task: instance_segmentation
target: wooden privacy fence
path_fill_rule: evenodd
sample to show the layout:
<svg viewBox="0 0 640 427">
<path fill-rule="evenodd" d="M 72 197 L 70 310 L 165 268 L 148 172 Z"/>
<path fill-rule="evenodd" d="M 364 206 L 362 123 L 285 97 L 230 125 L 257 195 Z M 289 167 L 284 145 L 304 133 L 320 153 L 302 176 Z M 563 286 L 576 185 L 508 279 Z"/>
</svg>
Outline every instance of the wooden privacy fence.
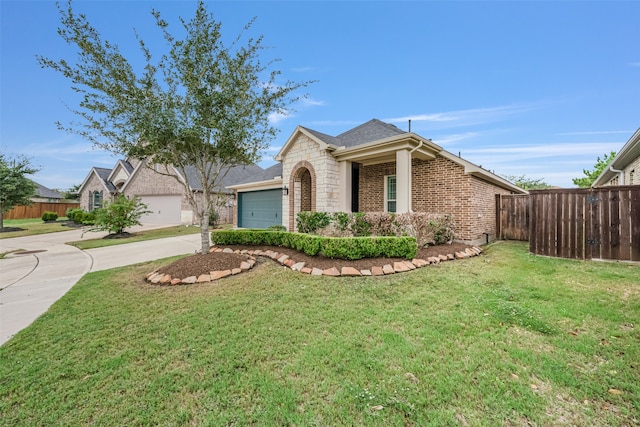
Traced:
<svg viewBox="0 0 640 427">
<path fill-rule="evenodd" d="M 496 194 L 496 222 L 497 238 L 503 240 L 521 240 L 525 241 L 529 240 L 529 195 L 506 195 Z"/>
<path fill-rule="evenodd" d="M 579 259 L 599 259 L 640 261 L 640 186 L 617 186 L 583 189 L 536 190 L 531 191 L 527 202 L 517 200 L 520 196 L 502 196 L 499 204 L 498 219 L 498 237 L 506 239 L 521 237 L 527 234 L 531 253 L 549 256 Z M 528 223 L 526 217 L 528 211 Z"/>
<path fill-rule="evenodd" d="M 7 212 L 3 217 L 5 219 L 19 219 L 40 218 L 45 211 L 55 212 L 61 217 L 66 215 L 67 209 L 72 209 L 81 207 L 79 203 L 53 203 L 35 202 L 30 206 L 16 206 Z"/>
</svg>

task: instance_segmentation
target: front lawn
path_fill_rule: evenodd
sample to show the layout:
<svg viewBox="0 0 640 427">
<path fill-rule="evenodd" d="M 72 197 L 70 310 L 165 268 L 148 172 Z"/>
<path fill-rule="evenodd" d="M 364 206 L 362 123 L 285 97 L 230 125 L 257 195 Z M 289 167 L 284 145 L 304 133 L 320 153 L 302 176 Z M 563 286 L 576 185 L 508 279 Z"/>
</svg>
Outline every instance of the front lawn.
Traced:
<svg viewBox="0 0 640 427">
<path fill-rule="evenodd" d="M 14 231 L 8 231 L 0 232 L 0 239 L 19 237 L 65 231 L 73 230 L 74 229 L 66 226 L 66 218 L 60 218 L 56 221 L 52 222 L 45 222 L 39 218 L 35 218 L 31 219 L 3 220 L 3 227 L 6 229 L 21 229 Z"/>
<path fill-rule="evenodd" d="M 211 284 L 171 287 L 145 285 L 142 276 L 168 260 L 88 274 L 44 315 L 0 348 L 0 425 L 287 425 L 306 426 L 361 425 L 398 426 L 451 425 L 474 426 L 569 425 L 618 426 L 639 424 L 640 399 L 640 267 L 636 265 L 574 261 L 531 256 L 523 243 L 499 243 L 486 248 L 485 255 L 380 278 L 316 277 L 294 272 L 265 259 L 249 272 Z"/>
<path fill-rule="evenodd" d="M 70 242 L 68 244 L 83 250 L 109 246 L 163 238 L 184 235 L 195 234 L 201 232 L 198 226 L 187 226 L 181 225 L 177 226 L 167 227 L 142 231 L 132 233 L 130 237 L 114 239 L 107 239 L 103 238 L 93 239 L 88 239 Z"/>
</svg>

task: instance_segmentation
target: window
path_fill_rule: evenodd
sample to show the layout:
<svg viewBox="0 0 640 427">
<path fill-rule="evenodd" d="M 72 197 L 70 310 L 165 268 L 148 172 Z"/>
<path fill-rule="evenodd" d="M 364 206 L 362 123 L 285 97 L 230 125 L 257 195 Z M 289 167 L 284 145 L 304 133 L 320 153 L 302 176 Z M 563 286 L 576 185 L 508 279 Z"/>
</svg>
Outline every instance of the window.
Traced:
<svg viewBox="0 0 640 427">
<path fill-rule="evenodd" d="M 396 211 L 396 175 L 391 175 L 389 176 L 385 176 L 385 188 L 384 192 L 385 196 L 385 211 L 395 213 Z"/>
<path fill-rule="evenodd" d="M 96 209 L 98 209 L 102 207 L 102 193 L 97 191 L 93 192 L 93 203 L 91 207 L 91 210 Z"/>
</svg>

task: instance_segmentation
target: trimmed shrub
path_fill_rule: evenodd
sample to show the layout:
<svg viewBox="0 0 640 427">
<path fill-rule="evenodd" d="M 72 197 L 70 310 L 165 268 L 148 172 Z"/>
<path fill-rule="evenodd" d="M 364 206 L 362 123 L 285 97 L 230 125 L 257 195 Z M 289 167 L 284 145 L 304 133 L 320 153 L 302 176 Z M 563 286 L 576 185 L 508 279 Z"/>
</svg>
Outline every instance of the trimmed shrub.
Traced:
<svg viewBox="0 0 640 427">
<path fill-rule="evenodd" d="M 77 222 L 75 217 L 79 214 L 81 215 L 84 211 L 81 209 L 79 208 L 75 208 L 71 209 L 71 208 L 66 210 L 66 216 L 69 220 Z"/>
<path fill-rule="evenodd" d="M 58 214 L 54 212 L 49 211 L 45 211 L 42 215 L 41 219 L 45 222 L 54 221 L 56 221 L 58 217 Z"/>
<path fill-rule="evenodd" d="M 308 234 L 266 230 L 248 229 L 244 230 L 215 230 L 211 232 L 211 242 L 217 245 L 243 245 L 258 246 L 262 245 L 286 247 L 300 251 L 310 256 L 321 254 L 326 257 L 352 260 L 370 257 L 389 257 L 411 259 L 416 256 L 417 248 L 415 238 L 411 237 L 326 237 Z"/>
<path fill-rule="evenodd" d="M 398 214 L 383 212 L 353 213 L 338 212 L 334 213 L 312 212 L 304 212 L 297 215 L 298 232 L 316 234 L 324 236 L 337 237 L 382 236 L 406 236 L 415 237 L 418 247 L 424 247 L 430 244 L 440 244 L 452 242 L 455 236 L 455 223 L 451 215 L 436 214 L 421 212 L 414 212 Z"/>
<path fill-rule="evenodd" d="M 332 215 L 328 213 L 324 212 L 301 212 L 298 213 L 296 222 L 297 226 L 297 230 L 302 233 L 317 233 L 321 229 L 326 227 L 330 224 L 332 219 Z"/>
<path fill-rule="evenodd" d="M 282 225 L 272 225 L 267 228 L 267 229 L 271 231 L 286 231 L 286 227 Z"/>
<path fill-rule="evenodd" d="M 74 216 L 74 222 L 85 225 L 94 225 L 95 223 L 96 217 L 95 213 L 97 209 L 96 210 L 89 212 L 83 211 L 79 213 Z"/>
</svg>

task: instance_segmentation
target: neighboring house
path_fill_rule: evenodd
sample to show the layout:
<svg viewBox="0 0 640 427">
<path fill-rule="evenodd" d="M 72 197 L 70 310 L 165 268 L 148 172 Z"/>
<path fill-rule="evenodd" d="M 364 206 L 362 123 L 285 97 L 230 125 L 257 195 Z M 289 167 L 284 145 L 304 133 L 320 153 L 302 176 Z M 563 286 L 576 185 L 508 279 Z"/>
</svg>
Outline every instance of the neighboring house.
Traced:
<svg viewBox="0 0 640 427">
<path fill-rule="evenodd" d="M 134 159 L 118 160 L 112 169 L 93 167 L 83 182 L 78 192 L 80 196 L 80 208 L 90 211 L 103 206 L 105 200 L 112 200 L 119 194 L 124 194 L 128 196 L 139 196 L 142 202 L 146 204 L 151 213 L 141 217 L 141 222 L 146 223 L 171 224 L 197 224 L 198 219 L 189 202 L 183 185 L 174 178 L 161 173 L 166 168 L 161 165 L 147 165 L 147 162 Z M 233 193 L 224 187 L 262 172 L 262 168 L 256 165 L 233 167 L 220 183 L 218 196 L 224 199 L 225 204 L 233 203 Z M 189 186 L 191 192 L 202 192 L 195 170 L 188 170 L 186 178 L 179 175 Z M 171 173 L 178 173 L 171 166 Z"/>
<path fill-rule="evenodd" d="M 616 185 L 640 185 L 640 127 L 617 154 L 610 163 L 608 168 L 602 172 L 591 187 L 611 186 Z"/>
<path fill-rule="evenodd" d="M 500 177 L 453 154 L 415 133 L 403 131 L 393 125 L 375 119 L 334 137 L 304 127 L 298 126 L 275 158 L 280 163 L 268 169 L 252 182 L 245 181 L 229 187 L 236 192 L 238 201 L 234 224 L 239 227 L 263 227 L 274 224 L 280 224 L 294 231 L 296 215 L 301 211 L 350 212 L 370 212 L 383 211 L 400 213 L 414 211 L 453 215 L 456 223 L 456 238 L 461 241 L 479 243 L 495 238 L 496 209 L 495 194 L 526 194 L 526 191 Z"/>
<path fill-rule="evenodd" d="M 46 203 L 59 202 L 64 199 L 64 196 L 56 191 L 48 188 L 34 181 L 31 181 L 35 184 L 36 190 L 36 195 L 30 199 L 33 202 L 42 202 Z"/>
</svg>

